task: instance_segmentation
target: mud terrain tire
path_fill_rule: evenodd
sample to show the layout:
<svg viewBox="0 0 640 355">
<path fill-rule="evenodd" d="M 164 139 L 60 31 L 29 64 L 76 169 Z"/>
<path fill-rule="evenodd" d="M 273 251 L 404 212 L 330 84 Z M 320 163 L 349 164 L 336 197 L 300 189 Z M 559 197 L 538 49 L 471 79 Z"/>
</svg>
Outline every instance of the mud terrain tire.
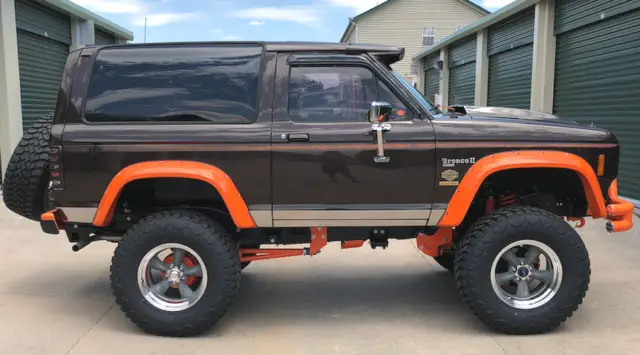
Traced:
<svg viewBox="0 0 640 355">
<path fill-rule="evenodd" d="M 39 221 L 46 208 L 47 194 L 49 179 L 48 171 L 49 157 L 49 142 L 50 132 L 53 122 L 53 115 L 45 115 L 28 128 L 15 149 L 9 162 L 2 184 L 4 204 L 12 211 L 28 219 Z"/>
<path fill-rule="evenodd" d="M 181 210 L 161 211 L 149 216 L 137 223 L 124 234 L 115 251 L 111 267 L 111 287 L 117 302 L 126 316 L 141 329 L 150 334 L 179 337 L 197 335 L 210 329 L 228 310 L 238 291 L 241 279 L 240 260 L 237 244 L 233 241 L 230 234 L 218 223 L 206 216 L 197 212 Z M 149 303 L 142 293 L 138 283 L 138 268 L 145 255 L 154 248 L 167 243 L 179 243 L 191 249 L 200 256 L 205 267 L 208 280 L 202 297 L 187 309 L 176 311 L 162 310 Z"/>
<path fill-rule="evenodd" d="M 478 318 L 493 330 L 508 334 L 536 334 L 551 331 L 569 318 L 578 308 L 586 294 L 590 278 L 590 263 L 588 253 L 584 244 L 577 232 L 567 223 L 557 216 L 545 210 L 527 206 L 517 206 L 498 210 L 478 220 L 467 232 L 462 241 L 462 246 L 456 253 L 454 271 L 457 288 L 464 301 Z M 498 294 L 494 287 L 510 287 L 511 283 L 504 286 L 497 286 L 493 284 L 499 275 L 494 273 L 492 268 L 495 262 L 502 262 L 498 258 L 504 250 L 521 252 L 520 247 L 508 248 L 521 243 L 539 243 L 556 254 L 562 272 L 559 287 L 546 302 L 532 303 L 528 310 L 507 303 L 517 299 Z M 516 265 L 527 266 L 525 261 L 528 256 L 514 253 Z M 512 262 L 503 261 L 506 270 L 515 270 L 509 266 Z M 507 281 L 514 282 L 519 286 L 522 281 Z M 537 263 L 542 261 L 539 255 Z M 536 295 L 533 289 L 531 295 Z"/>
</svg>

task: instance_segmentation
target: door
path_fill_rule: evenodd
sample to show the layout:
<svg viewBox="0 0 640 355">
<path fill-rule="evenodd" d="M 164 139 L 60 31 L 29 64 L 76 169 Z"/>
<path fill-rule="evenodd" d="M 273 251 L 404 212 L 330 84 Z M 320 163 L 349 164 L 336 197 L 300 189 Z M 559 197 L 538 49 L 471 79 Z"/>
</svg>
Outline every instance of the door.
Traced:
<svg viewBox="0 0 640 355">
<path fill-rule="evenodd" d="M 96 28 L 95 31 L 95 44 L 98 45 L 106 45 L 115 44 L 116 40 L 114 36 L 106 32 Z"/>
<path fill-rule="evenodd" d="M 23 125 L 25 131 L 37 120 L 44 115 L 52 114 L 55 109 L 60 84 L 71 41 L 71 21 L 68 15 L 54 11 L 34 1 L 17 0 L 15 4 L 15 9 L 17 32 L 17 40 Z"/>
<path fill-rule="evenodd" d="M 474 105 L 475 101 L 476 57 L 477 37 L 474 35 L 468 37 L 460 43 L 452 46 L 448 52 L 449 60 L 449 68 L 450 72 L 449 79 L 449 88 L 448 105 Z"/>
<path fill-rule="evenodd" d="M 640 74 L 640 2 L 632 5 L 628 2 L 620 1 L 601 2 L 592 0 L 588 1 L 563 0 L 556 3 L 556 26 L 555 31 L 557 42 L 554 113 L 560 116 L 587 125 L 593 124 L 598 127 L 606 129 L 613 133 L 620 141 L 620 158 L 618 184 L 622 196 L 640 201 L 640 121 L 638 115 L 640 108 L 640 86 Z M 603 20 L 599 19 L 601 13 L 612 14 Z"/>
<path fill-rule="evenodd" d="M 534 32 L 535 14 L 533 5 L 530 8 L 515 16 L 502 21 L 490 27 L 488 34 L 487 52 L 489 59 L 488 106 L 497 106 L 526 109 L 530 109 Z"/>
<path fill-rule="evenodd" d="M 439 86 L 440 74 L 435 68 L 431 68 L 425 71 L 425 82 L 424 95 L 430 102 L 434 103 L 436 102 L 435 97 L 439 92 Z"/>
<path fill-rule="evenodd" d="M 316 226 L 425 226 L 429 218 L 433 196 L 435 151 L 433 127 L 428 119 L 420 120 L 380 77 L 364 61 L 355 64 L 342 61 L 328 64 L 321 64 L 305 61 L 289 63 L 289 54 L 279 54 L 277 66 L 277 81 L 272 134 L 273 213 L 274 227 Z M 390 131 L 384 134 L 384 155 L 391 159 L 385 163 L 376 163 L 377 150 L 371 123 L 367 121 L 367 113 L 373 101 L 388 101 L 394 108 Z"/>
</svg>

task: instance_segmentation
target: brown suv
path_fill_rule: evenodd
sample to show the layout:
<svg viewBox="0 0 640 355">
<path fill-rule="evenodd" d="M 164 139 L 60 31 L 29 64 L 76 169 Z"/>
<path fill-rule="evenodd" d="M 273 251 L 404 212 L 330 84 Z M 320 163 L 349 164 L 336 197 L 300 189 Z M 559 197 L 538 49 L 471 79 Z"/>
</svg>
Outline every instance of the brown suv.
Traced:
<svg viewBox="0 0 640 355">
<path fill-rule="evenodd" d="M 474 313 L 496 331 L 518 334 L 546 332 L 564 322 L 578 307 L 586 293 L 590 272 L 589 256 L 581 239 L 568 220 L 584 225 L 584 217 L 607 218 L 610 233 L 631 229 L 631 205 L 617 196 L 619 142 L 610 132 L 548 115 L 516 109 L 456 106 L 441 111 L 389 67 L 403 57 L 404 49 L 374 44 L 257 43 L 192 43 L 106 46 L 80 49 L 69 54 L 54 115 L 43 118 L 26 132 L 8 167 L 3 186 L 5 205 L 20 215 L 40 222 L 44 232 L 56 234 L 63 230 L 76 251 L 99 239 L 118 243 L 111 269 L 111 284 L 118 303 L 129 318 L 149 333 L 177 336 L 195 335 L 211 327 L 228 309 L 240 286 L 241 270 L 253 261 L 316 254 L 329 242 L 340 242 L 344 249 L 363 246 L 387 248 L 389 239 L 416 238 L 417 247 L 454 274 L 459 292 Z M 310 243 L 302 249 L 272 246 Z"/>
</svg>

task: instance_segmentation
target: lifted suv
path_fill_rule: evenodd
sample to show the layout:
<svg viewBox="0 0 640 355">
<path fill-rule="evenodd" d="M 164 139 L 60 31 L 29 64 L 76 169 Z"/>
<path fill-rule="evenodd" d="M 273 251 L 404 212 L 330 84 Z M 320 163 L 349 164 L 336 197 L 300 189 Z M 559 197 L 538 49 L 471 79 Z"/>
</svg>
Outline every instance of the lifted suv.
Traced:
<svg viewBox="0 0 640 355">
<path fill-rule="evenodd" d="M 181 44 L 121 45 L 80 49 L 69 54 L 54 116 L 44 118 L 28 130 L 11 159 L 3 187 L 5 204 L 14 212 L 40 222 L 44 232 L 56 234 L 63 230 L 76 251 L 99 239 L 118 243 L 111 267 L 111 285 L 118 303 L 129 318 L 148 333 L 176 336 L 193 335 L 207 330 L 227 311 L 239 288 L 242 269 L 254 261 L 317 254 L 329 242 L 340 242 L 343 249 L 361 247 L 367 240 L 373 248 L 387 248 L 389 239 L 416 239 L 417 247 L 453 273 L 462 298 L 481 320 L 496 331 L 519 334 L 547 332 L 566 320 L 580 305 L 588 287 L 590 271 L 589 253 L 569 220 L 582 227 L 585 217 L 607 218 L 609 233 L 631 229 L 632 205 L 617 196 L 618 140 L 605 130 L 534 112 L 501 108 L 453 107 L 441 112 L 389 67 L 404 56 L 403 48 L 369 45 L 294 43 L 187 43 Z M 308 243 L 304 248 L 272 247 Z"/>
</svg>

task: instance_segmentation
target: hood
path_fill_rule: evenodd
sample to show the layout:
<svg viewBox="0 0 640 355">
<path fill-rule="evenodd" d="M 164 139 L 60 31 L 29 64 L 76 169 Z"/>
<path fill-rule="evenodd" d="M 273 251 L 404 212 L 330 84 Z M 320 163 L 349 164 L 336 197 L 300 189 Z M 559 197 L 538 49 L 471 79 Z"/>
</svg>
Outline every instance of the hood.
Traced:
<svg viewBox="0 0 640 355">
<path fill-rule="evenodd" d="M 474 118 L 486 117 L 523 119 L 542 120 L 561 120 L 558 116 L 530 110 L 513 108 L 503 107 L 475 106 L 454 106 L 456 111 Z M 458 111 L 459 107 L 462 110 Z"/>
<path fill-rule="evenodd" d="M 617 143 L 617 139 L 609 131 L 590 125 L 584 125 L 574 121 L 553 115 L 529 110 L 500 107 L 474 106 L 464 106 L 458 105 L 450 107 L 449 115 L 443 115 L 436 120 L 438 128 L 436 134 L 443 138 L 449 134 L 459 134 L 463 132 L 472 139 L 489 140 L 502 139 L 506 140 L 527 141 L 576 141 Z"/>
</svg>

